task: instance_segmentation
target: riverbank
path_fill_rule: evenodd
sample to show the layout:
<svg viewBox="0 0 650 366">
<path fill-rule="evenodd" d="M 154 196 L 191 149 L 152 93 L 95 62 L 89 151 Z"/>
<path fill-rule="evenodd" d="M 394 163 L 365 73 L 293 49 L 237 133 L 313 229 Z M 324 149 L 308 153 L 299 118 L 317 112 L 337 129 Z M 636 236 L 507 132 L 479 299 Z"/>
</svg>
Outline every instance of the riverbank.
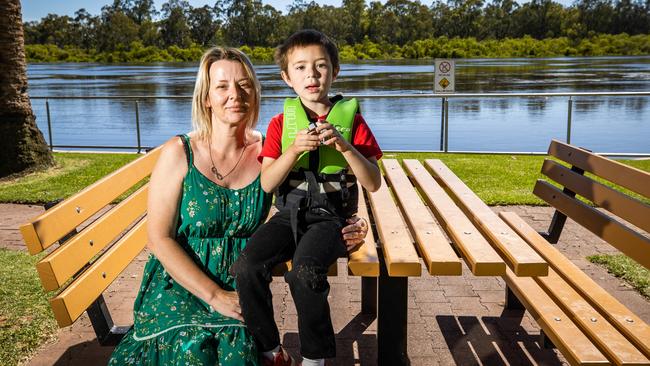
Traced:
<svg viewBox="0 0 650 366">
<path fill-rule="evenodd" d="M 527 36 L 522 38 L 488 39 L 479 41 L 475 38 L 453 38 L 441 37 L 412 41 L 401 46 L 384 42 L 376 43 L 366 39 L 362 42 L 354 45 L 344 45 L 340 47 L 340 59 L 344 62 L 364 60 L 417 59 L 448 58 L 529 58 L 579 56 L 630 56 L 650 54 L 650 35 L 637 35 L 631 36 L 623 33 L 615 35 L 602 34 L 580 39 L 572 39 L 567 37 L 549 38 L 540 40 Z M 96 50 L 71 47 L 60 48 L 51 44 L 27 44 L 25 49 L 28 62 L 80 62 L 125 63 L 181 62 L 198 62 L 205 49 L 195 44 L 188 48 L 181 48 L 175 45 L 167 48 L 160 48 L 153 46 L 144 46 L 141 42 L 136 41 L 113 52 L 100 52 Z M 273 62 L 274 47 L 256 47 L 242 46 L 242 50 L 256 62 Z"/>
</svg>

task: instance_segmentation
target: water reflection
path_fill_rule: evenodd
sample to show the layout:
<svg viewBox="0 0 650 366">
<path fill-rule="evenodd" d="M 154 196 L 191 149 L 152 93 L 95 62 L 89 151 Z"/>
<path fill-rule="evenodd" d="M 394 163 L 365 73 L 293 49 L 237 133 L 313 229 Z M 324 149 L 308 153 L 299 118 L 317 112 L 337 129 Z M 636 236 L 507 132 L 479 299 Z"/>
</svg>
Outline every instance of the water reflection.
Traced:
<svg viewBox="0 0 650 366">
<path fill-rule="evenodd" d="M 457 60 L 456 91 L 472 93 L 521 92 L 646 91 L 650 90 L 650 57 L 627 57 Z M 544 151 L 550 138 L 564 138 L 566 134 L 567 98 L 514 98 L 449 99 L 449 149 L 461 150 Z M 28 69 L 30 96 L 192 95 L 197 65 L 193 63 L 164 63 L 141 65 L 60 64 L 29 64 Z M 650 97 L 574 97 L 572 139 L 595 150 L 650 153 Z M 54 143 L 58 145 L 136 145 L 134 100 L 50 100 Z M 441 103 L 439 98 L 406 98 L 365 98 L 361 100 L 363 113 L 384 149 L 399 150 L 435 150 L 439 148 Z M 390 61 L 344 64 L 332 92 L 379 95 L 386 94 L 430 93 L 433 86 L 433 61 Z M 158 145 L 174 134 L 190 130 L 190 100 L 148 99 L 139 101 L 139 115 L 143 145 Z M 279 69 L 274 65 L 262 64 L 255 66 L 265 95 L 283 95 L 293 93 L 279 77 Z M 268 120 L 282 110 L 282 100 L 266 99 L 262 101 L 259 129 L 265 131 Z M 44 100 L 32 100 L 39 126 L 47 136 L 47 122 Z"/>
</svg>

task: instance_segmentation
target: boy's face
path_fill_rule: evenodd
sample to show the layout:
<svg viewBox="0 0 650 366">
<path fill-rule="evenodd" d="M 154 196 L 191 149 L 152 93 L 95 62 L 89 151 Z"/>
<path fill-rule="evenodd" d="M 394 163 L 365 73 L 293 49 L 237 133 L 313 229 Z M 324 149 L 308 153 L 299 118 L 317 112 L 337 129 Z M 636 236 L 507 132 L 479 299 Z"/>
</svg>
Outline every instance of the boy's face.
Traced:
<svg viewBox="0 0 650 366">
<path fill-rule="evenodd" d="M 331 84 L 338 74 L 339 70 L 333 68 L 330 58 L 324 47 L 320 45 L 296 46 L 288 52 L 287 59 L 287 71 L 282 71 L 281 75 L 283 79 L 296 93 L 304 103 L 328 103 L 328 94 Z"/>
</svg>

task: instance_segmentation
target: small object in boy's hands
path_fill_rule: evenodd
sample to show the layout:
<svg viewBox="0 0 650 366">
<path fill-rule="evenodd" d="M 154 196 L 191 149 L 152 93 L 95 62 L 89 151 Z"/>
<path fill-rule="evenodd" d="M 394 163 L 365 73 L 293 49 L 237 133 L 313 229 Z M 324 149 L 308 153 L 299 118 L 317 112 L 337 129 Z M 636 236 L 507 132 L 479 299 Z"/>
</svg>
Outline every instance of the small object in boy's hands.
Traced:
<svg viewBox="0 0 650 366">
<path fill-rule="evenodd" d="M 312 132 L 318 133 L 317 129 L 316 131 L 317 126 L 317 122 L 322 121 L 319 119 L 318 121 L 314 121 L 309 123 L 309 130 L 310 134 Z M 325 143 L 325 139 L 324 138 L 320 140 L 320 145 L 322 145 Z"/>
</svg>

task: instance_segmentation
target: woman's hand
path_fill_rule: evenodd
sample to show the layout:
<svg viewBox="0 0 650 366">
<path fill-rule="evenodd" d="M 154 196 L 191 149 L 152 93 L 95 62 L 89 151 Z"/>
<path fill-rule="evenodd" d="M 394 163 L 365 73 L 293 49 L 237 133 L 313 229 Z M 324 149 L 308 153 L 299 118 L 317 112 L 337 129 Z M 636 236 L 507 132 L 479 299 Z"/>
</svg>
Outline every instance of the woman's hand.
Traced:
<svg viewBox="0 0 650 366">
<path fill-rule="evenodd" d="M 210 305 L 211 311 L 215 311 L 225 316 L 242 321 L 243 322 L 243 318 L 241 314 L 241 309 L 239 303 L 239 299 L 238 295 L 236 291 L 231 291 L 219 290 L 212 298 L 208 303 Z"/>
<path fill-rule="evenodd" d="M 368 232 L 369 227 L 365 219 L 355 216 L 346 220 L 349 225 L 345 226 L 342 230 L 342 234 L 348 251 L 352 250 L 358 246 L 364 243 L 364 239 Z"/>
</svg>

